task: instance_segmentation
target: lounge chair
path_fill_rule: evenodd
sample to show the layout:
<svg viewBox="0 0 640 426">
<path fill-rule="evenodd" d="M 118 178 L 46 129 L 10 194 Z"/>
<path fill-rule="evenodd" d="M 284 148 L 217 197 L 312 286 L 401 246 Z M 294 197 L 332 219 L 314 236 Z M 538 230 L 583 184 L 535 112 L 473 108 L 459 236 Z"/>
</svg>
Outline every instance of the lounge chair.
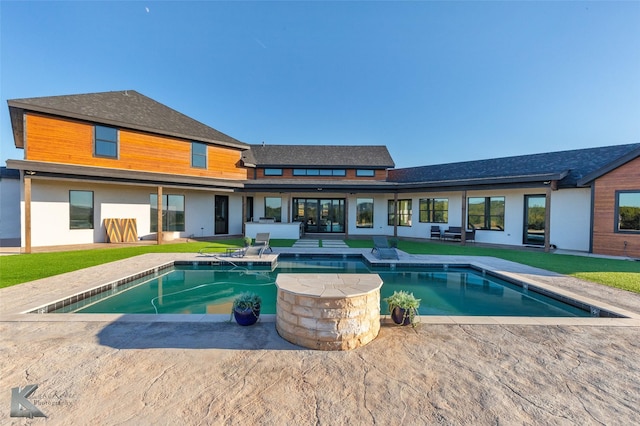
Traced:
<svg viewBox="0 0 640 426">
<path fill-rule="evenodd" d="M 259 245 L 263 245 L 264 247 L 264 252 L 268 249 L 271 253 L 272 252 L 272 248 L 270 246 L 270 233 L 257 233 L 256 236 L 254 245 L 258 246 Z"/>
<path fill-rule="evenodd" d="M 224 256 L 227 257 L 235 257 L 256 256 L 261 257 L 265 250 L 266 250 L 266 246 L 263 244 L 257 245 L 247 246 L 240 248 L 227 248 L 225 254 L 218 252 L 219 247 L 206 247 L 199 250 L 198 254 L 203 256 L 212 257 Z M 216 250 L 214 251 L 206 251 L 208 250 Z"/>
<path fill-rule="evenodd" d="M 237 257 L 256 256 L 261 257 L 266 248 L 264 245 L 252 245 L 254 246 L 249 246 L 244 248 L 240 250 L 236 256 Z"/>
<path fill-rule="evenodd" d="M 377 252 L 377 256 L 381 259 L 399 259 L 398 254 L 395 248 L 390 246 L 388 242 L 386 237 L 380 236 L 373 236 L 373 242 L 374 246 L 371 251 L 372 253 Z"/>
</svg>

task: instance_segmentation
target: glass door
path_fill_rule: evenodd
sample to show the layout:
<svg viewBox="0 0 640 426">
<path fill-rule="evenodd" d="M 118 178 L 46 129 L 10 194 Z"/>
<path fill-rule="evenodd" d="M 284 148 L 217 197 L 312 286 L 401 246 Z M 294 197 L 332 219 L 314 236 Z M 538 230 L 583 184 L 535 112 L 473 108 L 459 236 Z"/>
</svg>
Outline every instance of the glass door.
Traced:
<svg viewBox="0 0 640 426">
<path fill-rule="evenodd" d="M 228 196 L 216 195 L 215 198 L 215 204 L 214 208 L 215 212 L 215 234 L 228 234 L 228 213 L 229 209 Z"/>
<path fill-rule="evenodd" d="M 305 232 L 310 233 L 344 233 L 345 212 L 344 209 L 345 199 L 307 199 L 297 198 L 293 200 L 293 206 L 294 220 L 305 223 Z"/>
<path fill-rule="evenodd" d="M 546 207 L 546 197 L 543 195 L 525 195 L 525 215 L 524 222 L 525 226 L 523 240 L 523 244 L 536 245 L 544 245 L 545 241 L 545 229 Z"/>
</svg>

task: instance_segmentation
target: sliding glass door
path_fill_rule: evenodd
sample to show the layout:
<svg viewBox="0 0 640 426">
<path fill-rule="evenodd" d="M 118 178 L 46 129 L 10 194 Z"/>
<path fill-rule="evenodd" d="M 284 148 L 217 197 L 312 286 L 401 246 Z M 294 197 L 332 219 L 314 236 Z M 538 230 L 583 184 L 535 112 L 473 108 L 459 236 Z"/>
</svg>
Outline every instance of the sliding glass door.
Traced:
<svg viewBox="0 0 640 426">
<path fill-rule="evenodd" d="M 345 215 L 345 199 L 319 199 L 293 198 L 293 213 L 295 221 L 305 222 L 305 232 L 310 233 L 344 233 Z"/>
</svg>

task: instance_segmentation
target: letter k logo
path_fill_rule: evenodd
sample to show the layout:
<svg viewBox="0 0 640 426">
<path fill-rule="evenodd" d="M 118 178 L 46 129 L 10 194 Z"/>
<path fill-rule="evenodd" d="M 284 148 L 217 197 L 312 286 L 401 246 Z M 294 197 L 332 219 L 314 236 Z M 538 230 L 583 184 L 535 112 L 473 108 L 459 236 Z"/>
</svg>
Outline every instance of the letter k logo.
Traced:
<svg viewBox="0 0 640 426">
<path fill-rule="evenodd" d="M 22 390 L 18 387 L 16 388 L 12 388 L 12 392 L 10 412 L 10 417 L 27 417 L 31 418 L 36 417 L 46 417 L 46 415 L 27 399 L 38 387 L 38 385 L 27 385 Z"/>
</svg>

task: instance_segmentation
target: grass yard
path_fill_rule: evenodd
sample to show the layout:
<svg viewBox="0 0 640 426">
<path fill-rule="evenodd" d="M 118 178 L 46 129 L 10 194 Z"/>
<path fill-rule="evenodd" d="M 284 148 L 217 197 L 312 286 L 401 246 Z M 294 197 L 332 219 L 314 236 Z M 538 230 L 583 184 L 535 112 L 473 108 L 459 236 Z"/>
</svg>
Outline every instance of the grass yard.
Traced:
<svg viewBox="0 0 640 426">
<path fill-rule="evenodd" d="M 640 262 L 554 254 L 535 251 L 480 247 L 472 245 L 445 244 L 426 241 L 407 241 L 401 240 L 398 245 L 398 249 L 413 254 L 491 256 L 549 270 L 582 279 L 618 288 L 640 293 Z M 241 247 L 244 243 L 242 238 L 211 242 L 197 242 L 112 248 L 6 256 L 0 257 L 0 288 L 114 261 L 147 253 L 196 252 L 204 247 L 214 247 L 224 254 L 226 247 Z M 367 239 L 346 240 L 346 244 L 353 248 L 372 248 L 372 241 Z M 295 240 L 270 240 L 273 247 L 291 247 Z"/>
</svg>

